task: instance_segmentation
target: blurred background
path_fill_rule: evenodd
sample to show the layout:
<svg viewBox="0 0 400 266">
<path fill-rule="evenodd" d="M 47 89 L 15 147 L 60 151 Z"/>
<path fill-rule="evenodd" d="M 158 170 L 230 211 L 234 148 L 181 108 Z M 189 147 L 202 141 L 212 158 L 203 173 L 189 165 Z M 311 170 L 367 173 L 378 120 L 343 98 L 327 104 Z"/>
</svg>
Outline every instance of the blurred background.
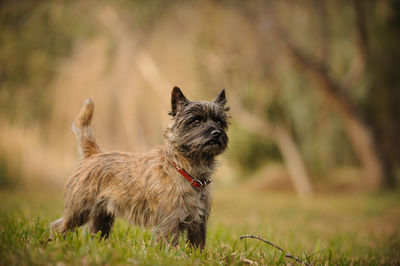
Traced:
<svg viewBox="0 0 400 266">
<path fill-rule="evenodd" d="M 241 186 L 260 191 L 288 191 L 303 197 L 318 193 L 350 193 L 370 191 L 384 191 L 398 188 L 400 153 L 400 80 L 397 66 L 400 61 L 400 2 L 387 0 L 375 1 L 314 0 L 256 1 L 130 1 L 126 0 L 106 1 L 20 1 L 4 0 L 0 5 L 0 188 L 22 186 L 63 186 L 68 176 L 78 164 L 76 144 L 71 125 L 86 97 L 95 101 L 94 133 L 102 150 L 124 150 L 144 152 L 164 142 L 163 132 L 169 122 L 170 94 L 173 86 L 179 86 L 190 100 L 213 99 L 222 88 L 226 89 L 231 118 L 229 150 L 221 157 L 221 166 L 215 177 L 217 186 Z"/>
</svg>

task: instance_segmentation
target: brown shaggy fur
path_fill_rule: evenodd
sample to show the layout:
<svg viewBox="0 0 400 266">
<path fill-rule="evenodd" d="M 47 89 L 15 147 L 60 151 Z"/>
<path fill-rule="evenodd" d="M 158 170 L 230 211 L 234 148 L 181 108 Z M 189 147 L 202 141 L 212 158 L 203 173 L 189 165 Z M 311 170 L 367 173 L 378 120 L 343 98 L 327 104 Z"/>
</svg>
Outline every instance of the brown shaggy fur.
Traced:
<svg viewBox="0 0 400 266">
<path fill-rule="evenodd" d="M 215 167 L 215 157 L 225 150 L 228 142 L 226 131 L 228 127 L 226 102 L 224 89 L 213 102 L 187 100 L 178 87 L 172 90 L 171 105 L 172 122 L 165 133 L 167 144 L 144 154 L 137 154 L 126 152 L 101 152 L 91 131 L 91 121 L 95 104 L 90 100 L 86 100 L 82 109 L 73 126 L 78 143 L 78 148 L 82 161 L 67 183 L 65 190 L 65 216 L 51 223 L 51 231 L 63 233 L 88 223 L 91 233 L 101 232 L 102 237 L 108 236 L 116 216 L 121 217 L 136 225 L 154 228 L 157 240 L 170 241 L 177 245 L 180 234 L 186 232 L 188 240 L 193 246 L 203 248 L 205 244 L 206 234 L 206 223 L 209 216 L 211 204 L 211 193 L 209 185 L 196 189 L 174 169 L 173 163 L 184 169 L 193 177 L 203 181 L 210 177 Z"/>
</svg>

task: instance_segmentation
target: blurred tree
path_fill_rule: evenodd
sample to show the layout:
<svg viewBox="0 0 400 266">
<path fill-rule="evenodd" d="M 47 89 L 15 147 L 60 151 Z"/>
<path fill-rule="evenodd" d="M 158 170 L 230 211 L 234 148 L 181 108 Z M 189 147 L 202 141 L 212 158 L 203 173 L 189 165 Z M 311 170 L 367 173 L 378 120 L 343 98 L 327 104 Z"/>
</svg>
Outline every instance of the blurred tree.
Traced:
<svg viewBox="0 0 400 266">
<path fill-rule="evenodd" d="M 85 5 L 68 5 L 68 1 L 49 1 L 45 0 L 33 1 L 13 1 L 8 0 L 0 2 L 0 42 L 1 46 L 0 53 L 0 111 L 5 114 L 11 120 L 18 120 L 26 122 L 36 122 L 47 118 L 51 107 L 51 94 L 50 83 L 56 72 L 56 67 L 59 61 L 69 54 L 72 48 L 73 40 L 90 31 L 89 23 L 84 18 L 83 14 L 89 12 Z"/>
<path fill-rule="evenodd" d="M 263 118 L 263 116 L 254 112 L 254 110 L 247 111 L 243 106 L 243 105 L 236 100 L 242 98 L 232 94 L 233 104 L 232 112 L 235 118 L 240 124 L 242 126 L 259 136 L 266 138 L 271 138 L 276 144 L 279 149 L 292 181 L 294 187 L 297 194 L 301 196 L 309 196 L 313 194 L 313 190 L 310 177 L 307 168 L 297 144 L 291 132 L 283 122 L 282 116 L 280 119 Z M 268 121 L 276 121 L 271 123 Z M 264 110 L 267 107 L 263 107 Z"/>
<path fill-rule="evenodd" d="M 228 101 L 232 103 L 232 120 L 229 162 L 246 177 L 271 161 L 281 161 L 286 168 L 297 191 L 304 194 L 310 193 L 313 187 L 325 182 L 339 170 L 349 170 L 357 176 L 360 168 L 371 187 L 392 184 L 391 176 L 399 166 L 400 85 L 396 63 L 400 60 L 399 38 L 400 20 L 400 4 L 397 0 L 343 1 L 314 0 L 300 1 L 200 1 L 187 3 L 180 1 L 138 1 L 120 0 L 109 2 L 91 0 L 74 2 L 64 0 L 14 1 L 0 1 L 0 115 L 8 120 L 28 122 L 27 131 L 33 124 L 46 129 L 44 122 L 64 124 L 61 120 L 69 103 L 50 109 L 58 92 L 68 89 L 70 77 L 60 78 L 64 86 L 55 83 L 64 72 L 58 62 L 71 63 L 81 76 L 74 86 L 75 92 L 86 89 L 84 84 L 102 84 L 104 105 L 111 109 L 108 118 L 112 123 L 117 109 L 123 107 L 122 93 L 132 92 L 131 87 L 140 88 L 140 95 L 147 95 L 145 88 L 152 88 L 152 94 L 164 100 L 173 83 L 180 84 L 196 98 L 213 97 L 218 88 L 227 87 Z M 104 66 L 104 72 L 91 76 L 80 69 L 89 54 Z M 142 130 L 145 118 L 126 115 L 123 123 Z M 114 136 L 121 142 L 131 138 L 133 132 Z M 107 48 L 93 51 L 90 45 L 98 41 Z M 45 117 L 51 111 L 54 121 L 46 121 Z M 56 135 L 64 133 L 63 125 Z M 143 110 L 139 103 L 135 108 Z M 162 105 L 159 110 L 169 108 Z M 106 124 L 104 128 L 115 128 Z"/>
<path fill-rule="evenodd" d="M 393 176 L 400 165 L 400 103 L 400 76 L 398 70 L 398 62 L 400 62 L 400 51 L 399 47 L 400 39 L 400 1 L 396 0 L 390 1 L 359 1 L 359 4 L 365 13 L 364 17 L 369 19 L 365 21 L 366 33 L 366 75 L 368 83 L 368 92 L 363 102 L 362 106 L 368 121 L 371 125 L 382 149 L 382 155 L 388 163 L 389 170 Z"/>
<path fill-rule="evenodd" d="M 284 29 L 284 25 L 275 14 L 281 14 L 277 9 L 275 5 L 270 5 L 264 6 L 261 10 L 267 11 L 268 16 L 257 15 L 246 13 L 248 18 L 260 29 L 260 33 L 264 33 L 271 31 L 281 40 L 293 61 L 315 81 L 313 87 L 321 91 L 333 108 L 341 118 L 353 147 L 361 163 L 368 186 L 372 189 L 391 186 L 393 181 L 390 171 L 389 163 L 382 154 L 383 149 L 381 143 L 376 140 L 374 133 L 370 128 L 363 116 L 358 104 L 354 103 L 343 84 L 352 85 L 357 82 L 364 73 L 364 67 L 368 58 L 368 46 L 363 3 L 357 0 L 353 1 L 353 7 L 355 14 L 355 32 L 357 43 L 357 55 L 353 59 L 355 62 L 350 69 L 346 82 L 340 80 L 335 77 L 330 69 L 329 61 L 315 58 L 311 53 L 301 48 L 289 35 L 288 31 Z M 304 12 L 311 12 L 309 6 L 301 10 Z M 310 43 L 311 47 L 316 45 Z M 310 38 L 307 40 L 314 41 Z M 325 42 L 322 46 L 326 46 Z"/>
</svg>

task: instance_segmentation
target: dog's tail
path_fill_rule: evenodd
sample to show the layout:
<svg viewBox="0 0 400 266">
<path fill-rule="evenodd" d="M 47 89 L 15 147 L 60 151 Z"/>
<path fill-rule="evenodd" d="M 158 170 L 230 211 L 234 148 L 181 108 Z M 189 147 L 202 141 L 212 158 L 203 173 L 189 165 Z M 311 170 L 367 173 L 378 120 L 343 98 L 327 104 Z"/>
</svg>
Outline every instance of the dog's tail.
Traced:
<svg viewBox="0 0 400 266">
<path fill-rule="evenodd" d="M 85 159 L 88 158 L 94 154 L 102 152 L 98 146 L 92 133 L 91 124 L 94 108 L 94 102 L 90 99 L 86 99 L 80 112 L 78 116 L 74 122 L 72 128 L 75 134 L 78 144 L 78 149 L 81 159 Z"/>
</svg>

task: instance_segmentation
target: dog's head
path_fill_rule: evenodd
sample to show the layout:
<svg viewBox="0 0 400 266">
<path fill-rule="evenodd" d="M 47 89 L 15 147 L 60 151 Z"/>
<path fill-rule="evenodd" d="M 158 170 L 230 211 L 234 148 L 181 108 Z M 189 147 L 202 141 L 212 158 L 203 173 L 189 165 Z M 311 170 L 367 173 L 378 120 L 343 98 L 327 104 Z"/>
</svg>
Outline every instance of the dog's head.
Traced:
<svg viewBox="0 0 400 266">
<path fill-rule="evenodd" d="M 225 95 L 225 90 L 222 90 L 216 98 L 212 102 L 204 101 L 191 101 L 186 98 L 178 87 L 174 87 L 172 92 L 171 101 L 171 110 L 169 114 L 173 117 L 173 121 L 167 131 L 166 137 L 176 150 L 186 157 L 194 159 L 211 159 L 220 154 L 226 149 L 228 141 L 228 137 L 226 133 L 229 124 L 227 112 L 230 108 L 225 106 L 227 101 Z"/>
</svg>

